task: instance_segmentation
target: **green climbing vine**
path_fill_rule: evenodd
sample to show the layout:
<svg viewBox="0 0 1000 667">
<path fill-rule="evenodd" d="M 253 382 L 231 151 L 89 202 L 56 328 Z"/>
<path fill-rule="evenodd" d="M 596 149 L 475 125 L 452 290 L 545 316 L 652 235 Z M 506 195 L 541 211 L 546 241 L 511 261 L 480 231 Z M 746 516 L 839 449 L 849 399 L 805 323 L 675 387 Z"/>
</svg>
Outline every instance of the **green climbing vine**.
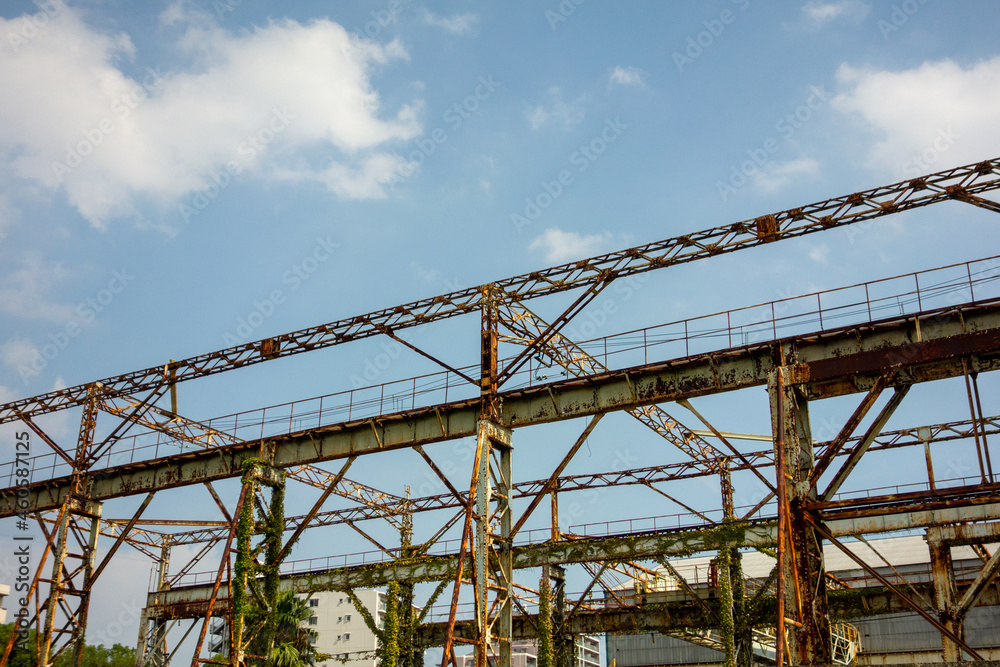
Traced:
<svg viewBox="0 0 1000 667">
<path fill-rule="evenodd" d="M 720 609 L 719 622 L 719 631 L 724 650 L 725 657 L 723 663 L 724 667 L 735 667 L 735 625 L 733 602 L 733 588 L 731 578 L 731 549 L 725 548 L 719 550 L 716 560 L 716 568 L 718 579 L 718 593 Z"/>
<path fill-rule="evenodd" d="M 552 592 L 547 571 L 543 567 L 543 572 L 540 583 L 538 616 L 537 620 L 538 632 L 537 667 L 554 667 L 554 659 L 552 617 L 551 609 L 552 599 Z"/>
<path fill-rule="evenodd" d="M 397 667 L 400 651 L 399 643 L 400 627 L 398 606 L 399 602 L 399 583 L 392 581 L 387 585 L 386 600 L 386 608 L 381 635 L 379 639 L 378 648 L 376 652 L 377 662 L 381 667 Z"/>
<path fill-rule="evenodd" d="M 273 479 L 265 480 L 259 469 L 270 465 L 260 458 L 248 458 L 242 462 L 242 499 L 236 525 L 236 558 L 232 588 L 232 640 L 235 663 L 242 664 L 245 647 L 262 631 L 263 635 L 257 643 L 261 653 L 270 654 L 273 648 L 278 619 L 275 610 L 280 580 L 278 557 L 281 551 L 284 528 L 284 472 L 271 469 Z M 261 482 L 271 488 L 271 498 L 263 526 L 257 526 L 255 506 L 265 515 L 257 500 L 257 492 Z M 254 548 L 252 541 L 259 528 L 263 528 L 263 541 Z M 256 588 L 257 576 L 264 573 L 263 595 Z M 263 566 L 258 564 L 257 556 L 263 549 L 266 561 Z M 248 621 L 251 616 L 262 617 L 251 629 Z M 259 600 L 257 605 L 250 604 L 250 589 Z"/>
</svg>

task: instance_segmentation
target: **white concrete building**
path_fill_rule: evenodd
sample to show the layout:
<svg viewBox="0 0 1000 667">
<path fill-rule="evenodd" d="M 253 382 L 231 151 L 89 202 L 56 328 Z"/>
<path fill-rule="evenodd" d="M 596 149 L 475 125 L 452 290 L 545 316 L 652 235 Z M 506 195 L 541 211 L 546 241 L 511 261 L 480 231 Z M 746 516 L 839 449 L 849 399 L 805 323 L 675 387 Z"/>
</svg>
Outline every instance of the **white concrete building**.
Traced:
<svg viewBox="0 0 1000 667">
<path fill-rule="evenodd" d="M 576 667 L 600 667 L 600 644 L 597 638 L 590 636 L 577 636 L 576 641 Z M 533 640 L 514 640 L 511 645 L 511 667 L 537 667 L 537 642 Z M 473 667 L 475 663 L 475 657 L 473 653 L 456 656 L 458 667 Z"/>
<path fill-rule="evenodd" d="M 11 590 L 9 585 L 0 584 L 0 624 L 6 623 L 7 613 L 7 609 L 3 607 L 3 602 L 5 597 L 9 596 Z"/>
<path fill-rule="evenodd" d="M 309 628 L 317 633 L 314 644 L 316 652 L 332 655 L 334 659 L 316 664 L 326 667 L 343 667 L 341 660 L 347 660 L 348 667 L 375 667 L 374 653 L 377 647 L 377 639 L 346 594 L 335 592 L 318 592 L 309 597 L 307 603 L 314 615 L 307 621 Z M 381 627 L 384 620 L 386 605 L 386 593 L 373 589 L 355 591 L 357 597 Z"/>
</svg>

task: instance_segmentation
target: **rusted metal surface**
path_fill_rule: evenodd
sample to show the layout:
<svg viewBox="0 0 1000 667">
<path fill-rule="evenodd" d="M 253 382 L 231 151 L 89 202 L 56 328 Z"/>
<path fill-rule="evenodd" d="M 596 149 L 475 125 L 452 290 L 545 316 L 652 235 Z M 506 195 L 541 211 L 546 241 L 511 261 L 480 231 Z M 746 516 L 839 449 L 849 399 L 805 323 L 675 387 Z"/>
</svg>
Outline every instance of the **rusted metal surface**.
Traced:
<svg viewBox="0 0 1000 667">
<path fill-rule="evenodd" d="M 766 235 L 760 236 L 757 219 L 737 222 L 495 282 L 495 290 L 521 300 L 534 298 L 604 281 L 708 258 L 771 242 L 870 220 L 959 197 L 969 198 L 1000 188 L 1000 159 L 993 159 L 776 213 Z M 129 394 L 203 377 L 290 355 L 303 353 L 381 334 L 384 329 L 397 330 L 480 310 L 483 286 L 466 289 L 205 354 L 102 380 L 100 384 L 114 391 Z M 31 416 L 82 404 L 87 399 L 87 385 L 80 385 L 0 405 L 0 424 L 18 419 L 18 412 Z"/>
<path fill-rule="evenodd" d="M 368 420 L 350 422 L 266 439 L 260 442 L 228 445 L 209 450 L 184 452 L 165 458 L 89 472 L 90 497 L 99 500 L 239 476 L 243 460 L 273 450 L 272 465 L 286 468 L 367 453 L 473 436 L 481 402 L 475 399 L 387 415 L 376 424 Z M 763 385 L 772 366 L 772 344 L 761 345 L 591 376 L 500 393 L 502 424 L 509 428 L 566 420 L 604 412 Z M 904 318 L 867 326 L 862 332 L 854 328 L 824 334 L 820 340 L 795 339 L 794 356 L 809 360 L 791 368 L 798 373 L 827 358 L 838 365 L 867 348 L 881 346 L 880 354 L 891 354 L 893 344 L 909 350 L 912 324 Z M 924 331 L 925 344 L 932 344 L 931 335 L 963 339 L 962 330 L 980 329 L 1000 341 L 1000 304 L 952 309 L 956 316 L 943 320 L 933 332 Z M 960 354 L 930 361 L 900 352 L 909 365 L 901 365 L 896 379 L 905 383 L 962 375 Z M 57 508 L 71 486 L 72 478 L 61 478 L 30 484 L 27 500 L 30 510 Z M 837 393 L 851 393 L 868 390 L 848 364 L 841 369 L 851 381 L 836 386 Z M 0 490 L 0 518 L 13 515 L 16 506 L 14 488 Z M 991 354 L 978 354 L 975 361 L 976 371 L 1000 366 L 1000 344 Z M 553 395 L 561 408 L 554 410 Z"/>
<path fill-rule="evenodd" d="M 684 320 L 683 356 L 649 355 L 645 332 L 637 361 L 599 361 L 559 332 L 612 282 L 625 277 L 953 199 L 997 210 L 981 193 L 1000 189 L 1000 160 L 993 160 L 556 267 L 75 387 L 0 405 L 0 424 L 20 419 L 52 449 L 53 477 L 28 485 L 26 507 L 13 488 L 0 490 L 0 519 L 17 511 L 61 512 L 54 525 L 38 519 L 54 557 L 50 599 L 37 605 L 43 663 L 82 646 L 90 585 L 126 541 L 148 554 L 163 546 L 160 586 L 151 595 L 142 636 L 165 646 L 165 620 L 196 612 L 210 619 L 216 598 L 225 611 L 228 546 L 210 586 L 168 587 L 225 536 L 231 543 L 233 518 L 210 482 L 239 476 L 247 459 L 264 460 L 263 469 L 324 490 L 305 517 L 283 518 L 293 538 L 268 542 L 268 563 L 280 562 L 306 527 L 345 523 L 380 547 L 386 559 L 382 564 L 298 573 L 282 584 L 291 591 L 377 586 L 389 580 L 454 580 L 443 663 L 456 662 L 452 642 L 464 640 L 456 611 L 461 590 L 471 574 L 476 629 L 464 639 L 477 647 L 477 667 L 509 667 L 514 603 L 526 613 L 512 591 L 514 569 L 582 563 L 607 590 L 608 563 L 717 551 L 726 608 L 719 618 L 733 619 L 744 582 L 731 580 L 730 557 L 735 547 L 778 547 L 778 591 L 769 621 L 778 625 L 778 661 L 799 664 L 830 660 L 829 602 L 820 535 L 837 544 L 835 536 L 1000 519 L 1000 486 L 993 477 L 987 434 L 976 378 L 979 373 L 1000 369 L 1000 295 L 979 291 L 983 281 L 995 280 L 996 258 L 981 261 L 983 274 L 974 281 L 972 263 L 956 265 L 969 275 L 955 289 L 968 290 L 967 303 L 930 308 L 924 272 L 911 274 L 919 311 L 889 316 L 867 293 L 859 306 L 869 317 L 835 329 L 824 325 L 822 294 L 815 295 L 820 330 L 781 339 L 773 302 L 767 342 L 734 329 L 727 310 L 718 345 L 694 348 Z M 415 378 L 411 409 L 388 413 L 381 399 L 359 419 L 352 391 L 346 409 L 323 419 L 323 396 L 313 428 L 298 431 L 291 417 L 306 401 L 288 403 L 288 425 L 264 432 L 265 412 L 260 410 L 260 433 L 230 432 L 177 415 L 177 383 L 383 334 L 446 368 L 445 374 L 479 386 L 477 398 L 465 384 L 462 400 L 418 406 Z M 580 442 L 546 480 L 518 484 L 513 478 L 512 429 L 594 416 L 627 410 L 692 458 L 681 465 L 562 477 L 562 469 Z M 963 375 L 972 419 L 964 434 L 944 435 L 975 440 L 981 485 L 936 485 L 930 459 L 931 427 L 881 441 L 879 433 L 913 384 Z M 410 500 L 350 481 L 315 464 L 444 441 L 474 435 L 479 443 L 468 494 L 460 493 L 422 448 L 418 450 L 450 493 Z M 560 530 L 556 516 L 556 493 L 618 484 L 644 484 L 705 522 L 681 529 L 624 532 L 581 539 Z M 771 389 L 774 452 L 743 453 L 695 409 L 688 399 L 766 385 Z M 926 446 L 930 490 L 844 498 L 835 495 L 870 450 L 915 444 Z M 99 521 L 100 501 L 156 491 L 204 482 L 226 521 L 179 526 L 169 520 L 140 520 L 145 504 L 128 520 Z M 412 527 L 412 512 L 459 508 L 430 541 L 434 543 L 464 518 L 458 553 L 417 559 L 378 543 L 354 521 L 373 518 Z M 401 329 L 476 313 L 482 318 L 480 373 L 450 365 L 400 338 Z M 982 553 L 985 567 L 959 600 L 955 591 L 938 605 L 953 627 L 941 625 L 948 656 L 961 645 L 961 617 L 988 589 L 1000 565 L 1000 557 Z M 868 394 L 831 443 L 818 447 L 813 444 L 808 402 L 859 392 Z M 653 486 L 653 480 L 669 481 L 722 473 L 722 522 Z M 779 517 L 737 521 L 730 471 L 751 471 L 771 493 L 746 516 L 777 504 Z M 59 448 L 33 421 L 34 415 L 84 405 L 75 452 Z M 553 502 L 552 541 L 513 548 L 511 539 L 549 492 Z M 196 449 L 157 459 L 140 440 L 120 440 L 133 424 Z M 539 354 L 567 369 L 567 379 L 540 384 L 520 380 Z M 550 325 L 523 306 L 525 300 L 574 290 Z M 172 579 L 168 579 L 169 546 L 201 542 L 207 546 Z M 707 425 L 711 436 L 700 437 L 658 406 L 676 400 Z M 53 623 L 66 593 L 79 594 L 80 604 L 60 630 Z M 860 437 L 853 435 L 889 386 L 896 392 Z M 71 572 L 65 566 L 68 536 L 80 541 L 83 563 Z M 115 537 L 110 555 L 95 569 L 94 554 L 99 533 Z M 688 625 L 668 632 L 688 638 L 697 618 L 677 609 L 674 620 L 657 618 L 662 627 L 684 617 Z M 324 513 L 322 505 L 332 494 L 352 499 L 359 507 Z M 739 653 L 732 627 L 719 620 L 730 659 Z M 532 495 L 529 511 L 515 523 L 512 499 Z M 627 631 L 623 617 L 594 618 L 588 622 Z M 499 359 L 500 339 L 522 346 L 511 359 Z M 123 452 L 131 452 L 130 465 L 101 468 Z M 120 420 L 98 431 L 98 409 Z M 826 470 L 836 470 L 824 492 L 816 486 Z M 278 570 L 272 569 L 267 589 L 274 595 Z M 170 393 L 171 411 L 155 406 Z M 757 468 L 775 467 L 775 482 Z M 68 638 L 58 647 L 52 638 L 58 633 Z M 240 662 L 240 642 L 234 641 L 235 661 Z M 504 387 L 515 376 L 521 388 Z"/>
</svg>

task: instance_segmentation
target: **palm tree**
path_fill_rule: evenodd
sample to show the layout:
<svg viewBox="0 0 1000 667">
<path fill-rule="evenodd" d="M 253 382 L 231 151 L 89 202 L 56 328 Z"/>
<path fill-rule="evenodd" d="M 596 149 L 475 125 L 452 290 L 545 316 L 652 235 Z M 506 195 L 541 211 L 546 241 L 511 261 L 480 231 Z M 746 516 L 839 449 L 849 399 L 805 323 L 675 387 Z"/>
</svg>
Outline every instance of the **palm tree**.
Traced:
<svg viewBox="0 0 1000 667">
<path fill-rule="evenodd" d="M 265 619 L 269 618 L 274 637 L 266 637 L 266 632 L 260 631 L 251 643 L 250 654 L 265 656 L 264 667 L 309 667 L 318 661 L 327 660 L 329 656 L 317 653 L 313 648 L 310 640 L 318 633 L 301 625 L 312 616 L 312 612 L 304 599 L 298 597 L 291 591 L 279 593 L 272 610 L 267 610 L 256 607 L 247 615 L 247 627 L 263 627 Z"/>
</svg>

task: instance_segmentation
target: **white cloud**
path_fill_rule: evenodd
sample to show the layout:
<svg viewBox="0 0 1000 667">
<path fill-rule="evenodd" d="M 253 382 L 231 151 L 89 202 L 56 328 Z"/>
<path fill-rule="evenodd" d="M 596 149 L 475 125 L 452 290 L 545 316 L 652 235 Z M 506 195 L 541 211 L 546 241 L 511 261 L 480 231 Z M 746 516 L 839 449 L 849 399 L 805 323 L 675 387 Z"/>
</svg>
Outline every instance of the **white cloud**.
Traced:
<svg viewBox="0 0 1000 667">
<path fill-rule="evenodd" d="M 542 252 L 545 260 L 550 263 L 557 264 L 579 259 L 587 258 L 628 244 L 628 237 L 622 234 L 617 237 L 609 231 L 601 234 L 583 235 L 572 232 L 565 232 L 557 227 L 547 229 L 532 241 L 528 249 Z"/>
<path fill-rule="evenodd" d="M 616 84 L 626 86 L 637 86 L 641 87 L 645 85 L 643 81 L 643 72 L 637 68 L 631 67 L 624 68 L 617 65 L 611 72 L 609 76 L 609 85 Z"/>
<path fill-rule="evenodd" d="M 557 87 L 551 87 L 548 92 L 550 99 L 549 105 L 543 104 L 533 108 L 527 112 L 527 119 L 532 130 L 538 130 L 548 125 L 552 125 L 564 130 L 568 130 L 583 120 L 585 96 L 568 103 L 564 101 L 561 90 Z"/>
<path fill-rule="evenodd" d="M 793 160 L 783 161 L 771 161 L 764 164 L 752 177 L 754 187 L 769 193 L 777 192 L 798 177 L 818 175 L 820 168 L 819 162 L 811 158 L 802 157 Z"/>
<path fill-rule="evenodd" d="M 19 338 L 15 338 L 7 341 L 0 345 L 0 362 L 13 369 L 17 369 L 21 367 L 30 367 L 32 363 L 40 354 L 39 350 L 35 344 L 28 340 Z M 0 403 L 5 402 L 0 399 Z"/>
<path fill-rule="evenodd" d="M 829 247 L 825 244 L 821 244 L 811 248 L 808 255 L 811 260 L 818 263 L 827 265 L 830 251 Z"/>
<path fill-rule="evenodd" d="M 57 262 L 44 262 L 37 254 L 26 254 L 23 259 L 21 267 L 9 273 L 0 280 L 0 312 L 21 318 L 52 321 L 62 323 L 74 319 L 74 306 L 70 304 L 60 304 L 47 301 L 47 293 L 52 287 L 66 278 L 68 271 Z"/>
<path fill-rule="evenodd" d="M 0 192 L 0 244 L 1 246 L 6 236 L 7 231 L 19 217 L 19 211 L 15 208 L 9 195 L 5 193 Z"/>
<path fill-rule="evenodd" d="M 871 69 L 857 69 L 843 64 L 839 69 L 836 77 L 846 90 L 831 100 L 834 108 L 858 119 L 864 128 L 874 133 L 876 137 L 867 155 L 870 166 L 887 170 L 896 177 L 911 177 L 985 159 L 1000 154 L 1000 134 L 996 130 L 996 120 L 1000 115 L 1000 56 L 965 68 L 949 60 L 926 63 L 917 68 L 896 72 Z"/>
<path fill-rule="evenodd" d="M 472 34 L 479 22 L 479 16 L 473 13 L 466 13 L 440 17 L 436 16 L 426 9 L 424 11 L 424 22 L 429 25 L 442 28 L 446 31 L 454 34 L 463 35 Z"/>
<path fill-rule="evenodd" d="M 322 171 L 327 188 L 342 196 L 384 196 L 381 165 L 398 160 L 389 147 L 419 134 L 418 103 L 402 106 L 390 118 L 381 113 L 379 96 L 369 80 L 374 67 L 408 56 L 400 43 L 357 42 L 340 25 L 324 19 L 304 25 L 286 19 L 237 35 L 205 22 L 204 14 L 175 3 L 161 17 L 161 23 L 188 25 L 175 48 L 195 63 L 184 71 L 142 73 L 133 78 L 118 67 L 136 54 L 128 35 L 102 33 L 85 24 L 77 10 L 66 6 L 29 42 L 0 52 L 0 88 L 9 92 L 0 99 L 0 154 L 25 187 L 41 184 L 55 190 L 63 188 L 71 204 L 95 227 L 102 228 L 115 218 L 137 216 L 141 202 L 170 206 L 211 185 L 211 176 L 233 162 L 257 177 L 270 178 L 277 171 L 300 171 L 303 179 Z M 335 154 L 328 164 L 304 164 L 302 155 Z M 6 34 L 18 23 L 0 19 L 0 34 Z M 69 167 L 57 174 L 56 162 Z"/>
<path fill-rule="evenodd" d="M 857 0 L 839 0 L 832 2 L 824 2 L 817 0 L 812 0 L 804 5 L 802 9 L 803 16 L 810 27 L 817 28 L 835 19 L 844 18 L 860 21 L 866 17 L 870 8 L 867 3 Z"/>
</svg>

